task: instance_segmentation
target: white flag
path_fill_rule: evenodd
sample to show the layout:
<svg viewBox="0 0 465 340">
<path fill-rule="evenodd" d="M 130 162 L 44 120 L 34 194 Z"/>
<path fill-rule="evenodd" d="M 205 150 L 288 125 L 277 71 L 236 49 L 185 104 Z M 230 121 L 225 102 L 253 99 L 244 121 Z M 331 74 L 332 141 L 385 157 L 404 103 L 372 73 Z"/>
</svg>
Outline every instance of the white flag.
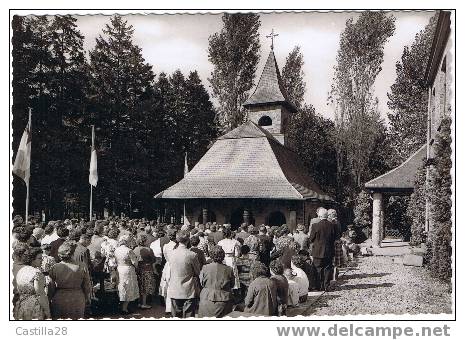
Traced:
<svg viewBox="0 0 465 340">
<path fill-rule="evenodd" d="M 185 153 L 185 157 L 184 172 L 184 177 L 186 176 L 189 171 L 188 167 L 187 158 L 187 152 Z"/>
<path fill-rule="evenodd" d="M 30 173 L 31 151 L 31 114 L 29 114 L 29 121 L 23 133 L 14 163 L 13 169 L 13 173 L 24 180 L 27 185 L 29 184 Z"/>
<path fill-rule="evenodd" d="M 89 184 L 90 184 L 95 187 L 97 186 L 98 179 L 97 166 L 97 153 L 94 144 L 94 126 L 92 126 L 92 144 L 91 157 L 89 171 Z"/>
</svg>

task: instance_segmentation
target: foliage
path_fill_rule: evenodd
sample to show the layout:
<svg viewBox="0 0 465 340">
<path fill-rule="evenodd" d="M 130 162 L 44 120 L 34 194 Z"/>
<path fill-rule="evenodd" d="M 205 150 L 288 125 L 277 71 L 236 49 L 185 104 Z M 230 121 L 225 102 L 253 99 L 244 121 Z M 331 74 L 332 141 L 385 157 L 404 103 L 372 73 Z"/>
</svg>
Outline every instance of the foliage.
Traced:
<svg viewBox="0 0 465 340">
<path fill-rule="evenodd" d="M 110 20 L 110 24 L 106 24 L 101 35 L 96 40 L 96 45 L 89 55 L 90 59 L 89 66 L 91 79 L 89 95 L 91 99 L 90 107 L 89 124 L 97 124 L 97 132 L 99 144 L 98 151 L 101 155 L 99 162 L 99 188 L 95 192 L 96 202 L 109 202 L 112 211 L 119 211 L 131 195 L 131 191 L 137 191 L 144 186 L 149 176 L 145 161 L 147 155 L 146 150 L 143 146 L 146 137 L 143 118 L 135 108 L 151 95 L 151 85 L 154 78 L 151 65 L 147 64 L 142 56 L 141 49 L 133 43 L 133 37 L 134 29 L 121 16 L 115 15 Z"/>
<path fill-rule="evenodd" d="M 403 52 L 401 60 L 396 63 L 396 71 L 397 77 L 388 94 L 388 106 L 392 111 L 388 113 L 390 125 L 390 141 L 395 151 L 393 166 L 397 166 L 404 161 L 419 148 L 426 143 L 426 139 L 428 98 L 428 88 L 424 80 L 428 59 L 436 25 L 438 15 L 437 14 L 430 19 L 426 27 L 415 36 L 415 39 L 411 46 L 405 46 Z"/>
<path fill-rule="evenodd" d="M 209 37 L 208 57 L 214 68 L 209 79 L 213 93 L 213 97 L 218 101 L 217 118 L 218 123 L 224 132 L 233 129 L 245 121 L 245 112 L 242 106 L 254 84 L 254 78 L 259 59 L 259 51 L 260 47 L 259 38 L 260 18 L 258 14 L 235 14 L 225 13 L 222 18 L 223 24 L 221 31 L 214 34 Z"/>
<path fill-rule="evenodd" d="M 352 19 L 347 20 L 345 30 L 341 33 L 339 49 L 337 55 L 332 87 L 329 100 L 336 106 L 336 117 L 335 142 L 337 154 L 338 170 L 337 168 L 338 189 L 340 193 L 344 187 L 343 178 L 343 172 L 348 171 L 353 179 L 351 186 L 354 190 L 361 187 L 366 175 L 371 152 L 375 147 L 376 135 L 380 120 L 377 99 L 373 95 L 373 86 L 377 76 L 381 70 L 384 53 L 384 46 L 388 39 L 394 34 L 395 26 L 395 18 L 383 12 L 362 12 L 356 21 Z"/>
<path fill-rule="evenodd" d="M 404 241 L 410 240 L 411 236 L 411 221 L 407 213 L 407 209 L 410 200 L 409 197 L 401 196 L 390 196 L 387 200 L 385 210 L 385 228 L 387 228 L 399 231 Z"/>
<path fill-rule="evenodd" d="M 32 156 L 30 190 L 32 194 L 30 200 L 31 208 L 39 212 L 43 209 L 50 217 L 61 218 L 64 213 L 63 200 L 68 192 L 82 192 L 83 187 L 75 180 L 80 177 L 78 168 L 84 161 L 84 154 L 75 148 L 80 142 L 80 123 L 82 119 L 82 109 L 86 100 L 84 92 L 87 84 L 86 69 L 83 47 L 83 37 L 78 31 L 75 23 L 76 19 L 70 16 L 57 16 L 50 20 L 45 16 L 22 17 L 15 16 L 12 23 L 13 31 L 13 149 L 16 150 L 27 120 L 28 108 L 32 108 Z M 14 177 L 13 206 L 15 211 L 23 212 L 25 196 L 24 184 Z"/>
<path fill-rule="evenodd" d="M 334 126 L 332 121 L 317 114 L 312 106 L 308 105 L 292 115 L 288 128 L 288 141 L 289 145 L 298 155 L 317 183 L 321 185 L 325 192 L 334 195 L 336 186 L 335 177 L 336 166 L 335 151 L 332 141 L 332 137 Z"/>
<path fill-rule="evenodd" d="M 426 169 L 424 161 L 422 165 L 418 170 L 415 176 L 415 181 L 414 190 L 410 198 L 409 204 L 407 210 L 407 214 L 411 223 L 411 235 L 410 244 L 413 246 L 419 246 L 426 241 L 425 234 L 425 219 L 426 197 Z"/>
<path fill-rule="evenodd" d="M 28 117 L 28 108 L 32 107 L 32 148 L 30 204 L 32 213 L 45 210 L 48 219 L 61 219 L 72 211 L 87 217 L 89 197 L 88 170 L 90 155 L 91 124 L 96 125 L 99 181 L 94 191 L 94 211 L 101 216 L 105 207 L 113 214 L 128 213 L 131 207 L 137 207 L 144 216 L 153 216 L 153 195 L 173 184 L 183 176 L 184 152 L 188 152 L 188 163 L 191 168 L 206 151 L 209 144 L 217 135 L 213 105 L 196 71 L 190 72 L 187 77 L 178 71 L 169 76 L 162 73 L 156 78 L 150 65 L 143 58 L 141 49 L 133 43 L 134 28 L 119 16 L 113 16 L 104 28 L 87 60 L 83 48 L 83 37 L 76 25 L 76 19 L 70 16 L 38 17 L 25 17 L 15 16 L 12 21 L 13 35 L 13 149 L 16 151 Z M 24 213 L 25 187 L 21 180 L 13 177 L 13 214 Z"/>
<path fill-rule="evenodd" d="M 303 79 L 304 79 L 303 64 L 304 66 L 303 56 L 300 50 L 300 46 L 295 46 L 293 50 L 289 54 L 286 59 L 286 63 L 282 70 L 282 75 L 281 75 L 283 86 L 290 102 L 296 106 L 299 111 L 304 105 L 304 97 L 306 90 L 306 84 Z"/>
<path fill-rule="evenodd" d="M 428 199 L 431 203 L 430 216 L 430 233 L 428 237 L 429 249 L 429 261 L 428 266 L 433 276 L 439 277 L 444 280 L 450 280 L 452 276 L 451 258 L 452 254 L 452 205 L 451 192 L 452 182 L 451 171 L 452 167 L 451 134 L 451 117 L 448 115 L 442 119 L 440 126 L 440 130 L 436 136 L 433 146 L 434 150 L 434 166 L 430 166 L 430 175 L 428 183 Z"/>
<path fill-rule="evenodd" d="M 362 190 L 358 195 L 355 201 L 354 215 L 354 222 L 355 226 L 361 229 L 364 228 L 371 228 L 372 224 L 372 202 L 370 194 L 366 190 Z"/>
</svg>

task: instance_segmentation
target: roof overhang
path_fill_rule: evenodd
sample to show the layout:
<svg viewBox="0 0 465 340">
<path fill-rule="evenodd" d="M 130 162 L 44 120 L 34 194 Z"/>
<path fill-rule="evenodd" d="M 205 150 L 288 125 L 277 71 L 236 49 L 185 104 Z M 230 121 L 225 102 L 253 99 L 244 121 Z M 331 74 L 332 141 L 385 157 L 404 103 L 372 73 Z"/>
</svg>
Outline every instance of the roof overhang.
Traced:
<svg viewBox="0 0 465 340">
<path fill-rule="evenodd" d="M 442 58 L 451 30 L 451 22 L 450 18 L 451 12 L 447 11 L 440 11 L 436 28 L 434 35 L 433 41 L 427 66 L 425 74 L 425 81 L 428 86 L 431 86 L 434 82 L 434 80 L 438 71 Z"/>
</svg>

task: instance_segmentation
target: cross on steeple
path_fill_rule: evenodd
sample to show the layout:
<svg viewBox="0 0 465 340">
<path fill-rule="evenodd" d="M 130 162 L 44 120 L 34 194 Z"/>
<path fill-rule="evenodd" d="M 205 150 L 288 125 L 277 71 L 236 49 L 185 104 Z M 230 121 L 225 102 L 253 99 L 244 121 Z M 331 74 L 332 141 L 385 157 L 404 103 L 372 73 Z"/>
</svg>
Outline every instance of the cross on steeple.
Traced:
<svg viewBox="0 0 465 340">
<path fill-rule="evenodd" d="M 266 36 L 267 38 L 271 38 L 271 48 L 273 51 L 274 47 L 274 37 L 279 36 L 279 34 L 275 34 L 274 31 L 274 29 L 272 29 L 271 34 Z"/>
</svg>

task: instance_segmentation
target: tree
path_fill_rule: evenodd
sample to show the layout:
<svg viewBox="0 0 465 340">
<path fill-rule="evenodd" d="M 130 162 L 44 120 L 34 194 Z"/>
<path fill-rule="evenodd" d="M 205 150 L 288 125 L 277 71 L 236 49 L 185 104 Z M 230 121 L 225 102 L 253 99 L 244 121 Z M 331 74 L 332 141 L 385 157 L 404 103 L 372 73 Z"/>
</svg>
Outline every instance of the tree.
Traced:
<svg viewBox="0 0 465 340">
<path fill-rule="evenodd" d="M 426 143 L 426 139 L 428 99 L 428 88 L 424 81 L 424 75 L 426 71 L 427 64 L 437 19 L 437 14 L 430 19 L 426 27 L 416 35 L 413 44 L 409 47 L 405 45 L 401 59 L 396 64 L 396 71 L 397 77 L 388 94 L 388 106 L 392 111 L 388 113 L 390 128 L 390 139 L 396 154 L 395 158 L 397 162 L 394 166 L 398 165 Z"/>
<path fill-rule="evenodd" d="M 245 112 L 241 106 L 247 98 L 250 91 L 254 84 L 254 78 L 259 59 L 259 52 L 260 48 L 259 37 L 260 17 L 256 14 L 233 14 L 225 13 L 222 18 L 223 24 L 221 31 L 214 34 L 209 37 L 208 57 L 214 68 L 209 79 L 212 89 L 213 98 L 217 99 L 219 106 L 217 110 L 217 120 L 219 125 L 224 132 L 233 129 L 245 121 Z"/>
<path fill-rule="evenodd" d="M 336 180 L 335 176 L 336 170 L 336 154 L 332 138 L 334 127 L 334 123 L 330 120 L 324 118 L 316 113 L 313 106 L 308 105 L 292 115 L 288 128 L 288 134 L 287 134 L 289 145 L 299 156 L 299 158 L 303 160 L 304 164 L 317 183 L 321 185 L 325 192 L 334 195 L 336 187 Z"/>
<path fill-rule="evenodd" d="M 380 121 L 377 100 L 373 95 L 373 86 L 377 76 L 381 70 L 381 65 L 383 61 L 383 51 L 386 41 L 393 35 L 395 28 L 395 18 L 383 12 L 362 12 L 355 22 L 352 18 L 347 20 L 345 29 L 341 34 L 339 48 L 336 59 L 337 63 L 334 70 L 333 82 L 329 100 L 336 106 L 336 118 L 335 141 L 337 154 L 338 174 L 338 192 L 340 197 L 343 186 L 342 180 L 345 169 L 349 171 L 353 179 L 353 187 L 361 188 L 366 173 L 370 154 L 375 146 L 377 127 Z"/>
<path fill-rule="evenodd" d="M 282 82 L 290 102 L 296 106 L 298 110 L 301 109 L 304 104 L 304 97 L 306 90 L 306 84 L 303 79 L 304 79 L 303 64 L 304 66 L 303 56 L 300 50 L 300 46 L 295 46 L 294 48 L 287 57 L 285 65 L 282 71 Z"/>
<path fill-rule="evenodd" d="M 13 78 L 13 148 L 17 150 L 17 143 L 26 123 L 28 107 L 32 108 L 32 153 L 30 191 L 31 211 L 45 211 L 49 218 L 62 218 L 64 212 L 63 200 L 66 192 L 75 192 L 82 188 L 82 169 L 78 169 L 83 160 L 83 150 L 80 135 L 80 121 L 85 95 L 86 72 L 83 45 L 83 37 L 77 29 L 74 18 L 70 16 L 58 16 L 50 20 L 45 16 L 22 17 L 16 16 L 13 20 Z M 14 197 L 22 199 L 22 185 L 14 179 Z M 23 203 L 18 204 L 14 203 L 15 210 L 22 211 Z"/>
<path fill-rule="evenodd" d="M 143 185 L 144 180 L 148 174 L 144 162 L 147 155 L 143 141 L 147 138 L 145 126 L 147 116 L 142 116 L 135 108 L 141 105 L 153 95 L 153 84 L 154 76 L 151 65 L 145 62 L 140 47 L 134 44 L 132 39 L 134 31 L 133 27 L 116 14 L 103 30 L 103 34 L 96 39 L 96 46 L 90 53 L 90 62 L 89 66 L 91 77 L 89 95 L 91 97 L 89 123 L 97 123 L 100 156 L 99 163 L 99 190 L 96 190 L 96 201 L 102 202 L 108 201 L 112 210 L 117 213 L 128 208 L 126 203 L 131 195 L 131 191 Z"/>
</svg>

